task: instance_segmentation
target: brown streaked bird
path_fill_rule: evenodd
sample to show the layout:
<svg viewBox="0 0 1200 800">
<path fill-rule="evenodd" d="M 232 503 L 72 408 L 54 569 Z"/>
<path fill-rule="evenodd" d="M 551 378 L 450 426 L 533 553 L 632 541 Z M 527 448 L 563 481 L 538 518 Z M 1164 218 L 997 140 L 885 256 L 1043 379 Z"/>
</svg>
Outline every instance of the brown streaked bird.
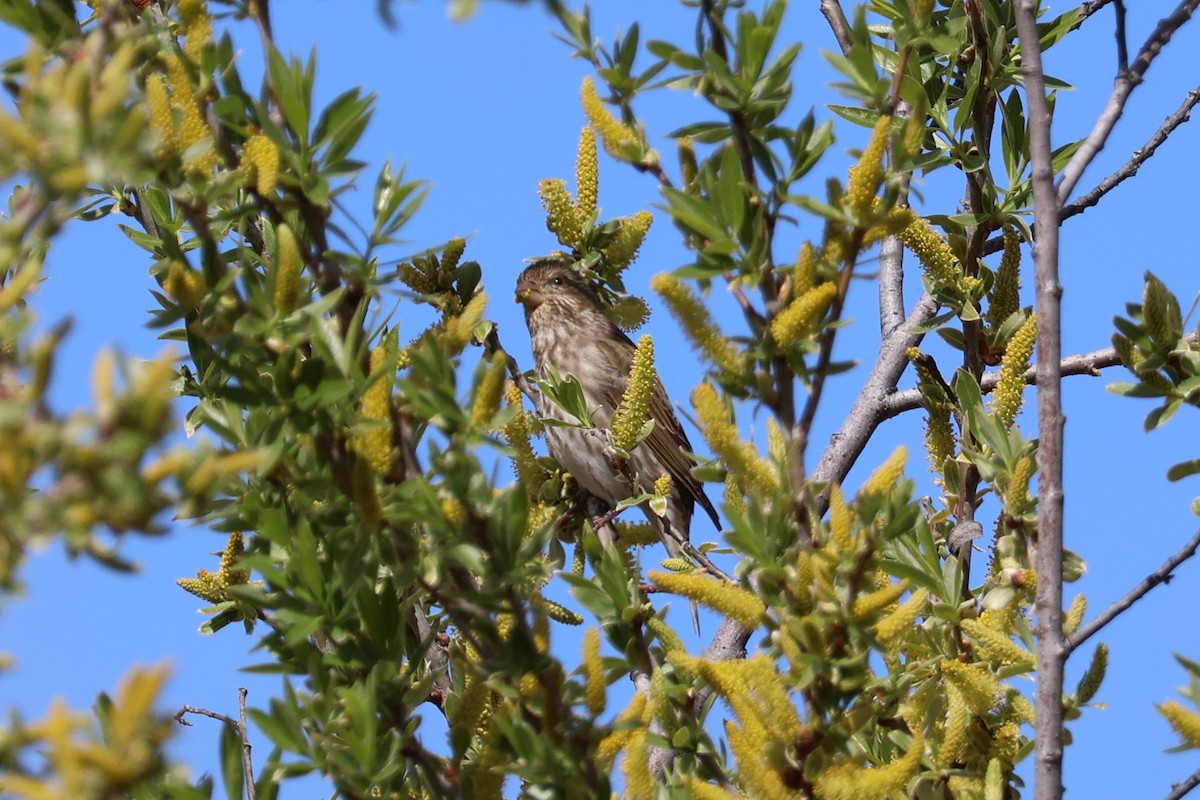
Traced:
<svg viewBox="0 0 1200 800">
<path fill-rule="evenodd" d="M 635 345 L 607 316 L 599 298 L 565 259 L 544 259 L 526 268 L 517 281 L 516 300 L 524 306 L 537 374 L 544 378 L 550 365 L 563 375 L 572 374 L 579 382 L 595 427 L 607 429 L 627 386 Z M 627 475 L 615 467 L 606 450 L 606 441 L 591 431 L 573 427 L 546 426 L 545 432 L 549 453 L 574 476 L 578 484 L 597 499 L 612 504 L 642 492 L 652 492 L 655 481 L 665 473 L 672 478 L 665 519 L 644 508 L 648 517 L 656 524 L 670 556 L 682 553 L 678 538 L 687 541 L 695 503 L 699 503 L 719 529 L 718 513 L 691 471 L 693 464 L 686 452 L 693 449 L 657 376 L 649 408 L 655 424 L 650 436 L 631 452 L 631 470 L 638 480 L 635 488 Z M 545 416 L 574 421 L 567 412 L 543 397 L 538 411 Z"/>
</svg>

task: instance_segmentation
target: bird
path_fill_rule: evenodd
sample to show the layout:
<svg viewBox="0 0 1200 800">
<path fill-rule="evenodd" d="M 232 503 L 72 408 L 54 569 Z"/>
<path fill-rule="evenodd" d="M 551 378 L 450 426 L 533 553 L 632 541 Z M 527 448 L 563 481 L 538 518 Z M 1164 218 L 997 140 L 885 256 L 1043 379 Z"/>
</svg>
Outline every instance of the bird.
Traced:
<svg viewBox="0 0 1200 800">
<path fill-rule="evenodd" d="M 516 301 L 523 305 L 537 376 L 544 379 L 552 368 L 562 375 L 572 374 L 579 382 L 594 428 L 609 428 L 627 384 L 636 346 L 608 316 L 600 298 L 566 258 L 551 257 L 534 262 L 521 273 L 516 284 Z M 699 503 L 719 531 L 719 515 L 692 471 L 691 445 L 657 374 L 650 402 L 650 415 L 655 424 L 649 436 L 630 453 L 629 469 L 622 470 L 603 436 L 579 427 L 545 426 L 548 452 L 592 496 L 610 505 L 642 492 L 653 492 L 655 481 L 666 473 L 671 479 L 665 515 L 661 517 L 643 505 L 643 510 L 658 529 L 669 556 L 682 556 L 682 542 L 688 541 L 695 504 Z M 537 404 L 540 415 L 575 422 L 572 416 L 542 394 Z"/>
</svg>

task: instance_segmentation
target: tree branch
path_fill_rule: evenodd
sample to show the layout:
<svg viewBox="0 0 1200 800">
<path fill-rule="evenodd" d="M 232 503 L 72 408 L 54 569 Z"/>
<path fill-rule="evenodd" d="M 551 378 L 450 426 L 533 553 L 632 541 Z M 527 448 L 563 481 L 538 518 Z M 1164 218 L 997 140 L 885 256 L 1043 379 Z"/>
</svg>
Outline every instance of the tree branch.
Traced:
<svg viewBox="0 0 1200 800">
<path fill-rule="evenodd" d="M 1069 654 L 1127 610 L 1135 603 L 1157 586 L 1169 582 L 1175 569 L 1195 554 L 1200 547 L 1200 530 L 1198 530 L 1188 542 L 1158 569 L 1148 575 L 1124 596 L 1109 606 L 1097 617 L 1087 624 L 1082 626 L 1066 640 L 1066 646 Z"/>
<path fill-rule="evenodd" d="M 1076 215 L 1097 204 L 1101 198 L 1125 180 L 1136 174 L 1142 164 L 1152 157 L 1157 149 L 1177 127 L 1190 119 L 1191 111 L 1200 101 L 1200 85 L 1186 95 L 1184 101 L 1177 110 L 1165 119 L 1163 123 L 1142 147 L 1134 151 L 1130 159 L 1116 171 L 1103 180 L 1091 190 L 1074 201 L 1064 206 L 1060 214 L 1060 221 Z"/>
<path fill-rule="evenodd" d="M 1113 128 L 1122 115 L 1126 103 L 1133 90 L 1142 80 L 1149 66 L 1180 27 L 1190 19 L 1200 0 L 1182 0 L 1176 9 L 1159 23 L 1143 45 L 1130 67 L 1117 76 L 1114 88 L 1106 107 L 1099 117 L 1092 131 L 1085 139 L 1061 173 L 1058 188 L 1058 196 L 1060 203 L 1068 198 L 1087 167 L 1103 148 Z M 1028 48 L 1022 41 L 1023 52 Z"/>
<path fill-rule="evenodd" d="M 241 742 L 242 757 L 247 800 L 255 800 L 256 792 L 251 754 L 252 746 L 249 740 L 246 711 L 246 702 L 248 690 L 244 688 L 238 688 L 239 702 L 239 717 L 235 719 L 226 715 L 206 709 L 185 705 L 171 718 L 179 724 L 190 727 L 191 723 L 185 719 L 185 715 L 192 714 L 209 717 L 231 726 L 237 731 Z"/>
<path fill-rule="evenodd" d="M 1189 793 L 1195 788 L 1200 785 L 1200 768 L 1181 783 L 1173 784 L 1172 790 L 1165 798 L 1165 800 L 1179 800 Z"/>
<path fill-rule="evenodd" d="M 849 25 L 839 0 L 820 0 L 820 11 L 827 21 L 843 54 L 848 54 L 852 47 L 852 42 Z"/>
<path fill-rule="evenodd" d="M 1035 604 L 1038 637 L 1035 712 L 1038 722 L 1035 733 L 1034 800 L 1059 800 L 1063 794 L 1062 776 L 1064 713 L 1062 698 L 1064 668 L 1067 654 L 1062 627 L 1063 507 L 1062 467 L 1064 418 L 1061 405 L 1061 286 L 1058 275 L 1059 194 L 1055 191 L 1050 132 L 1051 118 L 1047 100 L 1037 21 L 1038 0 L 1019 0 L 1016 5 L 1016 22 L 1022 53 L 1022 68 L 1027 94 L 1035 220 L 1038 232 L 1034 253 L 1035 259 L 1039 446 L 1038 451 L 1038 544 L 1035 563 L 1038 577 Z M 1073 182 L 1066 180 L 1064 194 L 1069 194 Z M 1080 163 L 1080 171 L 1090 158 Z M 1103 136 L 1095 143 L 1102 146 Z"/>
<path fill-rule="evenodd" d="M 912 330 L 933 318 L 939 304 L 926 292 L 919 299 L 903 325 L 895 328 L 883 339 L 877 359 L 854 404 L 838 432 L 834 434 L 812 473 L 812 481 L 831 484 L 843 480 L 880 422 L 888 418 L 886 403 L 908 363 L 906 350 L 920 342 L 925 334 Z"/>
</svg>

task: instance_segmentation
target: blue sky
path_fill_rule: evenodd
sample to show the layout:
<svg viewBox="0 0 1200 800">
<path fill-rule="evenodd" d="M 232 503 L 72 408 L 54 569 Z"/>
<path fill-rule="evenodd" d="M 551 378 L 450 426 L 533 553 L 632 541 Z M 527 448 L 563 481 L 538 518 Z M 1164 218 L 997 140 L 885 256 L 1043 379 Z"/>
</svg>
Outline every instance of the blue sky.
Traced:
<svg viewBox="0 0 1200 800">
<path fill-rule="evenodd" d="M 317 104 L 356 84 L 378 94 L 377 113 L 356 155 L 371 165 L 352 203 L 365 213 L 374 172 L 388 156 L 433 186 L 423 210 L 403 233 L 413 244 L 392 253 L 397 258 L 459 235 L 469 237 L 467 256 L 482 263 L 493 316 L 509 349 L 528 365 L 527 336 L 510 292 L 524 261 L 558 246 L 546 229 L 535 186 L 540 178 L 573 176 L 575 147 L 582 120 L 577 89 L 588 68 L 549 34 L 555 23 L 535 4 L 486 3 L 467 24 L 451 23 L 441 2 L 393 3 L 401 27 L 390 31 L 377 19 L 374 2 L 292 1 L 275 4 L 277 41 L 283 51 L 318 54 Z M 0 649 L 17 654 L 17 668 L 0 676 L 0 701 L 36 718 L 58 694 L 84 708 L 136 663 L 173 663 L 165 707 L 172 711 L 185 704 L 232 713 L 238 686 L 249 686 L 251 703 L 264 706 L 276 682 L 236 671 L 263 658 L 233 626 L 210 638 L 198 635 L 197 601 L 174 586 L 174 579 L 211 565 L 223 538 L 198 528 L 178 525 L 168 538 L 126 540 L 122 550 L 143 566 L 136 576 L 116 576 L 85 562 L 69 562 L 55 544 L 30 558 L 24 570 L 25 595 L 5 602 L 0 617 Z M 1092 616 L 1164 561 L 1196 528 L 1189 507 L 1200 483 L 1167 484 L 1164 475 L 1170 464 L 1197 456 L 1198 413 L 1186 408 L 1165 429 L 1146 435 L 1140 426 L 1149 404 L 1108 395 L 1105 384 L 1126 378 L 1115 370 L 1101 377 L 1066 380 L 1066 539 L 1088 561 L 1089 573 L 1066 592 L 1088 594 Z M 1162 755 L 1175 739 L 1153 708 L 1185 681 L 1170 652 L 1200 658 L 1200 630 L 1193 612 L 1200 598 L 1200 565 L 1186 564 L 1171 585 L 1158 589 L 1100 636 L 1111 648 L 1108 678 L 1097 699 L 1108 707 L 1071 724 L 1075 742 L 1066 753 L 1065 781 L 1074 796 L 1161 796 L 1199 765 L 1195 755 Z M 1154 270 L 1189 308 L 1199 286 L 1193 231 L 1200 126 L 1183 125 L 1138 176 L 1063 229 L 1064 354 L 1108 346 L 1112 316 L 1141 296 L 1143 271 Z M 149 357 L 163 348 L 146 325 L 151 306 L 148 260 L 115 229 L 115 220 L 75 224 L 52 250 L 36 307 L 45 327 L 69 315 L 75 322 L 52 387 L 52 400 L 60 410 L 88 406 L 90 366 L 99 346 L 111 344 L 130 356 Z M 1055 146 L 1084 135 L 1105 103 L 1115 70 L 1111 12 L 1107 9 L 1085 24 L 1078 39 L 1047 53 L 1048 71 L 1080 88 L 1060 94 L 1054 129 Z M 1194 86 L 1197 31 L 1186 27 L 1151 69 L 1101 156 L 1081 181 L 1078 194 L 1120 165 Z M 874 284 L 855 283 L 836 355 L 868 363 L 831 380 L 809 457 L 811 464 L 851 403 L 879 341 Z M 835 77 L 820 53 L 836 46 L 814 3 L 794 3 L 782 39 L 806 42 L 797 68 L 793 121 L 813 106 L 819 121 L 833 117 L 824 104 L 841 101 L 827 86 Z M 606 42 L 638 18 L 645 39 L 691 40 L 693 16 L 675 3 L 597 2 L 592 31 Z M 670 395 L 682 402 L 703 374 L 669 317 L 650 297 L 660 370 Z M 885 423 L 847 482 L 852 489 L 901 441 L 910 444 L 909 473 L 922 493 L 931 492 L 920 451 L 920 412 Z M 626 215 L 661 202 L 653 179 L 602 157 L 600 201 L 606 216 Z M 666 134 L 693 116 L 712 116 L 692 95 L 663 91 L 637 107 L 665 164 L 674 165 L 674 149 Z M 650 276 L 686 262 L 678 235 L 661 212 L 627 284 L 645 297 Z M 175 753 L 199 772 L 216 769 L 216 722 L 198 720 L 175 737 Z M 826 175 L 845 176 L 847 149 L 861 146 L 865 132 L 836 119 L 837 143 L 802 190 L 819 195 Z M 961 188 L 958 177 L 940 173 L 917 183 L 931 211 L 954 213 Z M 1150 1 L 1130 6 L 1129 37 L 1133 50 L 1172 4 Z M 819 222 L 806 220 L 782 236 L 778 258 L 790 258 L 802 240 L 820 237 Z M 256 37 L 241 27 L 243 76 L 252 87 L 259 72 Z M 9 29 L 0 28 L 0 57 L 18 55 L 25 46 Z M 1089 642 L 1069 668 L 1068 687 L 1073 687 L 1095 644 Z M 738 333 L 739 320 L 723 296 L 718 306 L 727 332 Z M 318 795 L 321 785 L 307 782 L 284 792 L 285 799 Z M 743 426 L 760 434 L 766 421 L 743 413 Z M 909 258 L 909 304 L 920 290 Z M 572 658 L 578 643 L 564 634 L 557 643 Z M 405 322 L 401 333 L 416 334 L 424 324 Z M 1037 422 L 1027 412 L 1021 422 L 1030 433 Z"/>
</svg>

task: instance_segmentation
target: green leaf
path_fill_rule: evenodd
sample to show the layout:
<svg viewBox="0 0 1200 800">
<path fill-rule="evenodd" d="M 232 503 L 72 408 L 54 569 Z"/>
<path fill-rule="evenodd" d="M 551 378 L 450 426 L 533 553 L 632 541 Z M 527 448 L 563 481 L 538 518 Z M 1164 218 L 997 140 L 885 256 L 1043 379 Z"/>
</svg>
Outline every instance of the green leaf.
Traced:
<svg viewBox="0 0 1200 800">
<path fill-rule="evenodd" d="M 1175 464 L 1167 472 L 1168 481 L 1175 482 L 1192 475 L 1200 474 L 1200 459 L 1196 459 Z"/>
<path fill-rule="evenodd" d="M 244 771 L 242 757 L 243 748 L 237 731 L 233 725 L 225 723 L 221 725 L 220 742 L 220 763 L 223 783 L 227 798 L 231 800 L 239 800 L 243 797 L 244 789 Z"/>
<path fill-rule="evenodd" d="M 663 191 L 670 204 L 667 210 L 681 225 L 707 239 L 714 240 L 728 238 L 728 232 L 718 219 L 710 205 L 686 193 L 670 187 L 664 187 Z"/>
</svg>

